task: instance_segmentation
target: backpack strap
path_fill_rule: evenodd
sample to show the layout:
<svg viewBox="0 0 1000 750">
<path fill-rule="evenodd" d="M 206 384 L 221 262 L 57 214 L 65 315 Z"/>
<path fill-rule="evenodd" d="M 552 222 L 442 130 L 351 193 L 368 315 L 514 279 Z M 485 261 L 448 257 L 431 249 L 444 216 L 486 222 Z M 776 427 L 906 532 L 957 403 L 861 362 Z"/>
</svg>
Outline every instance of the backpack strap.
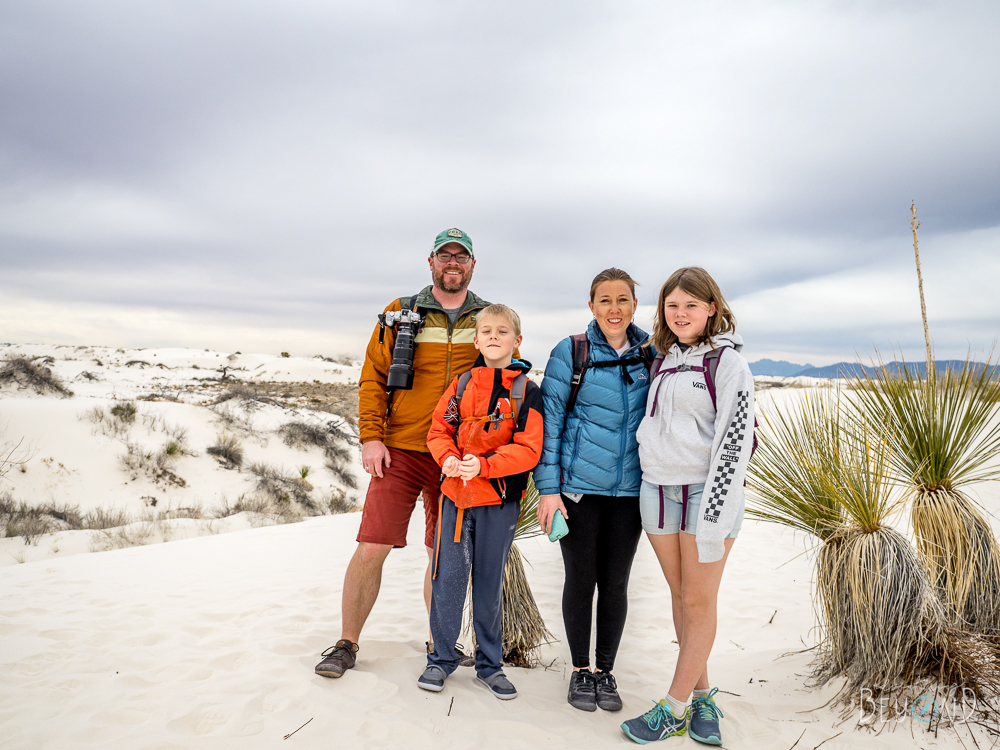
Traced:
<svg viewBox="0 0 1000 750">
<path fill-rule="evenodd" d="M 520 372 L 512 383 L 510 389 L 510 398 L 513 412 L 514 428 L 516 429 L 518 421 L 519 408 L 523 403 L 527 381 L 526 373 Z"/>
<path fill-rule="evenodd" d="M 715 382 L 720 359 L 723 351 L 729 348 L 724 346 L 705 353 L 702 364 L 704 378 L 713 404 L 713 407 L 717 409 L 717 400 Z"/>
<path fill-rule="evenodd" d="M 586 333 L 571 335 L 572 353 L 572 367 L 571 390 L 566 409 L 567 414 L 573 410 L 580 387 L 587 368 L 590 366 L 589 360 L 589 341 Z"/>
<path fill-rule="evenodd" d="M 459 377 L 455 397 L 458 403 L 460 403 L 465 390 L 471 380 L 472 374 L 471 370 L 464 373 Z"/>
</svg>

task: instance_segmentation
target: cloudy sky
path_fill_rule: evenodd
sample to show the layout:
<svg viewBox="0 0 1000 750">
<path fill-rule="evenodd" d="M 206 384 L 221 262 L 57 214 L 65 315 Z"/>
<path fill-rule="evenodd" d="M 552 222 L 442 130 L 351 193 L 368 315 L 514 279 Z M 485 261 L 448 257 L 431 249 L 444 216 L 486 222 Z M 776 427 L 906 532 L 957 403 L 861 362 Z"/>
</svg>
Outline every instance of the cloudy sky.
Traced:
<svg viewBox="0 0 1000 750">
<path fill-rule="evenodd" d="M 525 355 L 542 365 L 552 344 L 586 324 L 589 280 L 608 265 L 627 269 L 641 283 L 639 325 L 648 325 L 659 286 L 676 267 L 702 264 L 717 278 L 735 310 L 748 355 L 822 364 L 895 347 L 915 358 L 924 350 L 907 209 L 916 200 L 929 320 L 940 357 L 989 347 L 1000 330 L 1000 5 L 995 2 L 674 2 L 320 0 L 167 2 L 6 0 L 0 7 L 0 341 L 145 346 L 173 345 L 308 354 L 360 353 L 383 305 L 430 282 L 425 258 L 436 232 L 457 225 L 474 237 L 478 261 L 472 289 L 488 299 L 510 303 L 525 318 Z"/>
</svg>

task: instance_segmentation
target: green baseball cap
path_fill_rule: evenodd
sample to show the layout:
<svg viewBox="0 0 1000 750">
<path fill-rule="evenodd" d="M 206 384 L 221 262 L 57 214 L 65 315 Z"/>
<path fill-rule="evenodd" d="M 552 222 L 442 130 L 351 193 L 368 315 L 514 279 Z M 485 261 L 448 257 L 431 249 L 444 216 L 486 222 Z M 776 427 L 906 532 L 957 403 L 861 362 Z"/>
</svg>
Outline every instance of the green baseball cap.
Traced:
<svg viewBox="0 0 1000 750">
<path fill-rule="evenodd" d="M 456 243 L 466 248 L 470 254 L 474 257 L 473 244 L 471 238 L 462 230 L 455 228 L 451 228 L 442 231 L 436 236 L 432 250 L 432 254 L 446 244 Z"/>
</svg>

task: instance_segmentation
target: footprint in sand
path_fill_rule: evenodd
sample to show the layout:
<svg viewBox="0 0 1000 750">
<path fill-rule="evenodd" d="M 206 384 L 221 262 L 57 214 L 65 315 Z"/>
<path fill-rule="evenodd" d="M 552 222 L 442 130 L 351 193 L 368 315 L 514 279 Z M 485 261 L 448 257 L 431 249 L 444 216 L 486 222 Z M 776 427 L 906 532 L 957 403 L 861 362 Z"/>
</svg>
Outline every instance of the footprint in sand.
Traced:
<svg viewBox="0 0 1000 750">
<path fill-rule="evenodd" d="M 211 733 L 228 722 L 231 717 L 231 712 L 222 705 L 214 704 L 203 704 L 194 710 L 168 723 L 168 728 L 175 731 L 203 735 Z"/>
</svg>

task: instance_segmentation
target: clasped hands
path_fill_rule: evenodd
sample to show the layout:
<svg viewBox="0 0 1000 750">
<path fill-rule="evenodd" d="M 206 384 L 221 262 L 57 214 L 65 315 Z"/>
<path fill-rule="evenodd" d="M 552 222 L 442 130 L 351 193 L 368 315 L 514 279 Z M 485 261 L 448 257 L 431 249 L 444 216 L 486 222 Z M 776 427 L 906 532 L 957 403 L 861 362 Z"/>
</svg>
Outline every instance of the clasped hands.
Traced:
<svg viewBox="0 0 1000 750">
<path fill-rule="evenodd" d="M 468 453 L 461 461 L 456 457 L 452 456 L 446 459 L 442 466 L 442 471 L 446 477 L 458 477 L 464 480 L 469 480 L 479 475 L 481 471 L 481 467 L 480 458 Z"/>
</svg>

